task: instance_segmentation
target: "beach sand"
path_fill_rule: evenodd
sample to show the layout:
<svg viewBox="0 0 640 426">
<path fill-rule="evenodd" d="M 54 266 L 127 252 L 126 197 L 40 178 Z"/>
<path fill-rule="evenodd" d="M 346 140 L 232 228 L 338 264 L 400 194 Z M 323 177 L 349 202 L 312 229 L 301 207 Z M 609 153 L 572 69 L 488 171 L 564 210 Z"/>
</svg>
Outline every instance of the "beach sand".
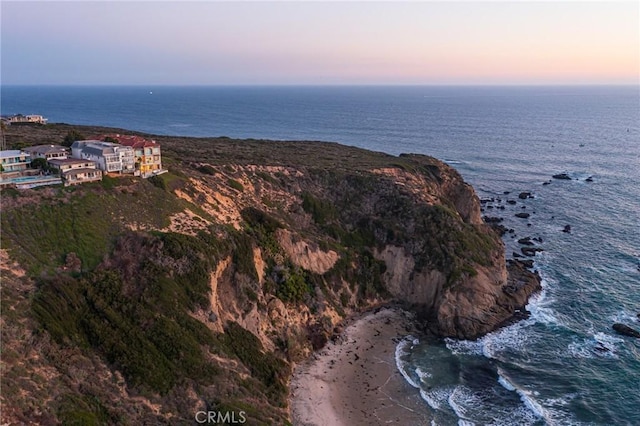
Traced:
<svg viewBox="0 0 640 426">
<path fill-rule="evenodd" d="M 291 406 L 293 425 L 298 426 L 345 426 L 383 424 L 429 425 L 431 417 L 425 402 L 420 397 L 418 391 L 406 382 L 396 367 L 395 350 L 398 341 L 413 332 L 413 324 L 410 314 L 398 308 L 382 308 L 354 320 L 337 339 L 315 354 L 307 361 L 296 368 L 291 383 Z"/>
</svg>

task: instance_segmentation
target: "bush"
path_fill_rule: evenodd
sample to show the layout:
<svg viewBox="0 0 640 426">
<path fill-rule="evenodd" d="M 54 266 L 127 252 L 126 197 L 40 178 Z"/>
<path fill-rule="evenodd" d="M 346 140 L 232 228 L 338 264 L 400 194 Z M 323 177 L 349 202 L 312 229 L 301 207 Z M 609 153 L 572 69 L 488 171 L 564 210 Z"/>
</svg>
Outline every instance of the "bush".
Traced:
<svg viewBox="0 0 640 426">
<path fill-rule="evenodd" d="M 160 174 L 160 176 L 156 175 L 157 176 L 152 176 L 147 179 L 150 183 L 158 188 L 166 191 L 167 187 L 165 181 L 162 177 Z"/>
<path fill-rule="evenodd" d="M 317 224 L 322 225 L 326 223 L 330 220 L 335 219 L 337 216 L 336 210 L 334 205 L 328 201 L 318 199 L 308 192 L 303 192 L 302 197 L 303 202 L 302 206 L 305 212 L 309 213 Z"/>
<path fill-rule="evenodd" d="M 240 192 L 242 192 L 244 191 L 244 187 L 239 181 L 232 179 L 228 179 L 228 185 L 232 188 Z"/>
</svg>

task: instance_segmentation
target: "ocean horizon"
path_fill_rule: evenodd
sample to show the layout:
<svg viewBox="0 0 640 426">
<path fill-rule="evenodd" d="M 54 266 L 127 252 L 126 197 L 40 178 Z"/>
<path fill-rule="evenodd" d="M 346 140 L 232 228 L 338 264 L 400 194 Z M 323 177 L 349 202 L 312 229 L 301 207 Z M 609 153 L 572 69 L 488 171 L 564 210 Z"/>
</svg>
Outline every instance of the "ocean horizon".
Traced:
<svg viewBox="0 0 640 426">
<path fill-rule="evenodd" d="M 531 258 L 543 281 L 543 291 L 533 297 L 528 306 L 529 318 L 474 341 L 411 338 L 400 343 L 396 351 L 398 368 L 432 412 L 434 424 L 611 425 L 640 424 L 637 408 L 640 403 L 640 342 L 616 334 L 611 327 L 616 321 L 640 328 L 640 103 L 640 86 L 546 86 L 136 86 L 1 86 L 1 114 L 42 114 L 52 123 L 108 126 L 159 135 L 206 137 L 224 136 L 241 139 L 330 141 L 391 154 L 412 153 L 432 155 L 457 169 L 483 200 L 484 215 L 501 217 L 505 226 L 515 231 L 504 236 L 507 259 L 521 253 L 519 239 L 530 236 L 543 251 Z M 515 212 L 530 212 L 528 219 L 516 218 Z M 533 198 L 519 199 L 519 192 L 530 192 Z M 558 173 L 566 173 L 570 179 L 552 179 Z M 569 224 L 572 232 L 562 232 Z"/>
</svg>

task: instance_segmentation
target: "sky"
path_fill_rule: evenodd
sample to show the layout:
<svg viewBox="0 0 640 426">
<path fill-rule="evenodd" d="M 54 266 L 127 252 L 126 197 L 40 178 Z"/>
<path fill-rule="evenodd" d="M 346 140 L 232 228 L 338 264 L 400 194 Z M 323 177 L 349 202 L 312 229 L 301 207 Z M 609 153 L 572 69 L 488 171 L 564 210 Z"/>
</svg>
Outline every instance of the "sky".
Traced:
<svg viewBox="0 0 640 426">
<path fill-rule="evenodd" d="M 363 85 L 630 84 L 640 83 L 640 1 L 575 2 L 479 2 L 334 2 L 248 2 L 90 1 L 1 1 L 0 81 L 2 85 L 140 85 Z"/>
</svg>

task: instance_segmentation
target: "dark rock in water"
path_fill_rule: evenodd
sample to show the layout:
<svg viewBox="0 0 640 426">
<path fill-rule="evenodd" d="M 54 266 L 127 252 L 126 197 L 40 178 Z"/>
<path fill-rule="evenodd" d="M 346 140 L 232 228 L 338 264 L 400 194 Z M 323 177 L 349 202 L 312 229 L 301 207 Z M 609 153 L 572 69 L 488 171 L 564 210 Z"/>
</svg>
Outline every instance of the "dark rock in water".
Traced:
<svg viewBox="0 0 640 426">
<path fill-rule="evenodd" d="M 538 252 L 544 251 L 544 250 L 538 247 L 523 247 L 522 246 L 521 251 L 525 256 L 533 257 Z"/>
<path fill-rule="evenodd" d="M 530 259 L 526 259 L 525 261 L 524 259 L 519 261 L 526 267 L 529 268 L 533 268 L 534 265 L 534 261 Z"/>
<path fill-rule="evenodd" d="M 516 201 L 514 200 L 507 200 L 507 203 L 511 205 L 515 205 L 516 203 Z"/>
<path fill-rule="evenodd" d="M 551 183 L 551 181 L 546 181 L 541 184 L 543 185 L 550 185 Z"/>
<path fill-rule="evenodd" d="M 510 194 L 512 192 L 510 191 L 504 191 L 503 194 L 506 195 Z"/>
<path fill-rule="evenodd" d="M 523 257 L 520 253 L 514 252 L 512 254 L 513 259 L 514 258 L 521 258 Z"/>
<path fill-rule="evenodd" d="M 506 234 L 507 230 L 507 229 L 504 225 L 493 223 L 489 225 L 501 236 L 503 236 Z"/>
<path fill-rule="evenodd" d="M 584 181 L 589 182 L 593 182 L 593 178 L 591 176 L 589 177 Z"/>
<path fill-rule="evenodd" d="M 527 227 L 531 227 L 533 225 L 531 223 L 527 223 Z"/>
<path fill-rule="evenodd" d="M 515 230 L 512 228 L 511 228 L 507 231 L 511 234 L 515 234 Z"/>
<path fill-rule="evenodd" d="M 521 199 L 533 198 L 531 192 L 521 192 L 518 197 Z"/>
<path fill-rule="evenodd" d="M 559 173 L 561 174 L 556 174 L 552 176 L 552 178 L 562 180 L 571 180 L 571 177 L 566 173 Z"/>
<path fill-rule="evenodd" d="M 502 205 L 498 207 L 500 210 L 504 210 L 506 208 L 504 207 L 506 206 Z"/>
<path fill-rule="evenodd" d="M 540 237 L 534 237 L 533 240 L 534 241 L 541 243 L 543 242 L 543 239 Z"/>
<path fill-rule="evenodd" d="M 530 246 L 534 245 L 533 240 L 532 242 L 531 237 L 525 237 L 520 239 L 519 238 L 518 243 L 521 244 Z"/>
<path fill-rule="evenodd" d="M 527 218 L 531 215 L 528 213 L 516 213 L 515 216 L 519 218 Z"/>
<path fill-rule="evenodd" d="M 638 338 L 640 338 L 640 332 L 626 325 L 619 323 L 615 323 L 612 327 L 617 333 L 628 336 Z"/>
<path fill-rule="evenodd" d="M 598 343 L 594 348 L 596 351 L 605 353 L 611 351 L 606 347 L 601 344 L 603 343 Z"/>
<path fill-rule="evenodd" d="M 492 205 L 488 205 L 487 207 L 488 209 L 492 209 L 495 207 Z"/>
<path fill-rule="evenodd" d="M 570 233 L 571 231 L 571 226 L 569 225 L 565 225 L 565 226 L 562 231 L 562 232 L 566 233 Z"/>
<path fill-rule="evenodd" d="M 488 224 L 499 223 L 503 221 L 504 219 L 499 217 L 483 216 L 483 218 L 484 222 Z"/>
</svg>

